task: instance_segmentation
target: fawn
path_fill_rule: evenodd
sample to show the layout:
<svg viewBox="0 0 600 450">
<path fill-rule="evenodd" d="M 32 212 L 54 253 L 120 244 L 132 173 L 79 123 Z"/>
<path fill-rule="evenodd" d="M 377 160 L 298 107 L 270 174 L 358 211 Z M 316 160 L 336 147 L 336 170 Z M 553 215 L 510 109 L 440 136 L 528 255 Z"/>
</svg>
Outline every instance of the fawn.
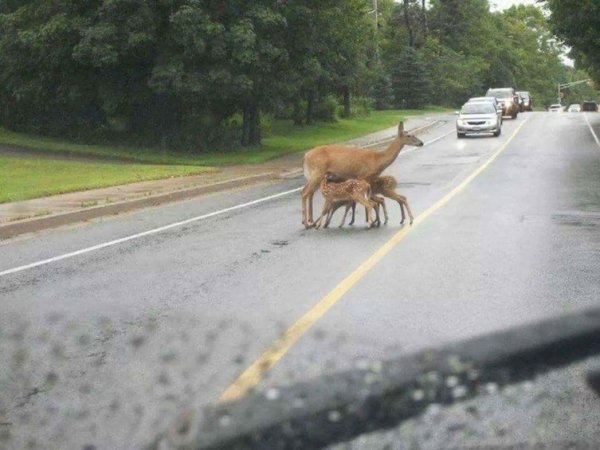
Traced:
<svg viewBox="0 0 600 450">
<path fill-rule="evenodd" d="M 375 224 L 379 226 L 379 206 L 382 206 L 384 214 L 384 223 L 387 224 L 388 220 L 388 216 L 384 198 L 378 195 L 379 194 L 397 201 L 399 203 L 401 214 L 401 225 L 405 220 L 405 213 L 404 208 L 405 206 L 412 225 L 413 217 L 407 198 L 395 192 L 397 185 L 397 180 L 392 176 L 380 176 L 370 180 L 371 192 L 370 200 L 377 204 L 376 212 L 377 216 Z M 352 208 L 352 217 L 349 224 L 352 225 L 355 219 L 355 209 L 356 203 L 344 201 L 335 204 L 331 211 L 328 219 L 330 220 L 335 210 L 342 206 L 346 206 L 346 210 L 343 221 L 340 226 L 344 225 L 347 212 Z"/>
<path fill-rule="evenodd" d="M 351 179 L 338 182 L 333 182 L 328 174 L 323 179 L 320 184 L 320 189 L 325 201 L 321 215 L 317 220 L 314 225 L 316 229 L 320 228 L 322 222 L 325 217 L 325 228 L 329 223 L 330 218 L 329 214 L 335 205 L 339 205 L 346 204 L 346 210 L 343 221 L 345 221 L 346 216 L 352 204 L 359 203 L 366 207 L 367 223 L 369 228 L 373 225 L 372 212 L 376 204 L 370 200 L 371 194 L 371 188 L 368 182 L 361 180 Z"/>
</svg>

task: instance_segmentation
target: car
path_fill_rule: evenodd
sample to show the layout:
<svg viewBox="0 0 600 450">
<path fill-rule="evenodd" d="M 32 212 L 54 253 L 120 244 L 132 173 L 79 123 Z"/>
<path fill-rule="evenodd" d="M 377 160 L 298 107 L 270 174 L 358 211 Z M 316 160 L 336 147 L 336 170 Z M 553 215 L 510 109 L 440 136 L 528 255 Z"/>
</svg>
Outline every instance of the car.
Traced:
<svg viewBox="0 0 600 450">
<path fill-rule="evenodd" d="M 465 137 L 467 133 L 472 134 L 492 133 L 496 137 L 501 134 L 501 122 L 496 109 L 491 102 L 473 102 L 471 103 L 465 103 L 458 114 L 456 123 L 457 137 L 461 138 Z"/>
<path fill-rule="evenodd" d="M 522 99 L 522 107 L 521 111 L 533 111 L 533 98 L 528 91 L 517 91 L 517 95 Z"/>
<path fill-rule="evenodd" d="M 534 101 L 534 99 L 529 92 L 530 91 L 519 91 L 520 95 L 523 97 L 524 101 L 524 110 L 529 112 L 533 111 Z"/>
<path fill-rule="evenodd" d="M 548 109 L 549 112 L 563 112 L 564 110 L 561 104 L 552 104 Z"/>
<path fill-rule="evenodd" d="M 571 104 L 568 108 L 567 112 L 581 112 L 581 105 L 577 104 Z"/>
<path fill-rule="evenodd" d="M 495 97 L 502 108 L 502 116 L 509 116 L 513 119 L 517 118 L 519 110 L 519 100 L 514 88 L 489 88 L 485 95 L 487 97 Z"/>
<path fill-rule="evenodd" d="M 473 97 L 468 100 L 467 103 L 492 103 L 496 109 L 501 123 L 503 119 L 502 114 L 502 108 L 495 97 Z"/>
<path fill-rule="evenodd" d="M 582 111 L 593 112 L 598 112 L 598 105 L 596 101 L 587 100 L 589 101 L 584 101 L 582 104 Z"/>
<path fill-rule="evenodd" d="M 525 100 L 517 91 L 517 99 L 519 106 L 519 112 L 523 112 L 525 109 Z"/>
</svg>

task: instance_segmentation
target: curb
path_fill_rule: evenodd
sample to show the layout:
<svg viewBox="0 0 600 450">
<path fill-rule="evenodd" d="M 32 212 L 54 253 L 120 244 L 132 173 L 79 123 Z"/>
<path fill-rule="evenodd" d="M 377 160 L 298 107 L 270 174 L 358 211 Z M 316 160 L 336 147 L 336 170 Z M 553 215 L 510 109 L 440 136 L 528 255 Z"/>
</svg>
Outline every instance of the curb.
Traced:
<svg viewBox="0 0 600 450">
<path fill-rule="evenodd" d="M 181 190 L 153 195 L 141 198 L 122 201 L 75 211 L 15 221 L 0 225 L 0 240 L 12 238 L 22 234 L 31 233 L 106 216 L 119 214 L 147 207 L 151 207 L 180 200 L 187 199 L 197 196 L 252 184 L 280 179 L 294 179 L 302 176 L 304 170 L 301 168 L 281 173 L 271 172 L 209 184 Z M 416 133 L 424 131 L 438 124 L 442 120 L 433 120 L 429 124 L 406 131 Z M 376 147 L 393 139 L 385 139 L 362 146 L 363 148 Z"/>
<path fill-rule="evenodd" d="M 162 204 L 194 197 L 200 195 L 217 192 L 222 190 L 236 188 L 251 184 L 279 179 L 277 173 L 272 172 L 227 180 L 220 182 L 170 192 L 93 207 L 81 210 L 22 220 L 0 225 L 0 239 L 8 239 L 19 235 L 70 224 L 110 215 L 114 215 L 147 207 L 157 206 Z"/>
<path fill-rule="evenodd" d="M 349 440 L 363 434 L 392 427 L 423 412 L 431 404 L 449 405 L 493 392 L 505 386 L 533 379 L 538 375 L 600 354 L 600 309 L 596 308 L 557 318 L 517 327 L 387 361 L 367 361 L 353 370 L 327 375 L 312 381 L 280 388 L 270 387 L 252 393 L 237 402 L 184 411 L 154 440 L 148 449 L 238 449 L 314 449 Z"/>
</svg>

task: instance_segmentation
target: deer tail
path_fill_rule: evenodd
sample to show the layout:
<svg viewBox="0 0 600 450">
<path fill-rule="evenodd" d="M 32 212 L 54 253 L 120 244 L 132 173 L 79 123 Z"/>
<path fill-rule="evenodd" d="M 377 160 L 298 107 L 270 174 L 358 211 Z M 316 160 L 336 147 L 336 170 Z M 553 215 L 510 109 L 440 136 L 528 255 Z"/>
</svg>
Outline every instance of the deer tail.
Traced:
<svg viewBox="0 0 600 450">
<path fill-rule="evenodd" d="M 304 177 L 308 180 L 310 180 L 310 171 L 308 165 L 306 161 L 306 159 L 304 159 L 303 164 L 303 169 Z"/>
</svg>

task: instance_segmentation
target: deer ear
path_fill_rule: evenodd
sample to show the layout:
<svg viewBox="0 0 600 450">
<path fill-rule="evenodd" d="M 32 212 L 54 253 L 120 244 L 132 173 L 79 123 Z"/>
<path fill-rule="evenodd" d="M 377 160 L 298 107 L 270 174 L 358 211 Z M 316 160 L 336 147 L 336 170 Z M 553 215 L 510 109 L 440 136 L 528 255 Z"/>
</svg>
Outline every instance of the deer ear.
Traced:
<svg viewBox="0 0 600 450">
<path fill-rule="evenodd" d="M 400 136 L 404 131 L 404 127 L 403 122 L 400 122 L 398 126 L 398 135 Z"/>
</svg>

